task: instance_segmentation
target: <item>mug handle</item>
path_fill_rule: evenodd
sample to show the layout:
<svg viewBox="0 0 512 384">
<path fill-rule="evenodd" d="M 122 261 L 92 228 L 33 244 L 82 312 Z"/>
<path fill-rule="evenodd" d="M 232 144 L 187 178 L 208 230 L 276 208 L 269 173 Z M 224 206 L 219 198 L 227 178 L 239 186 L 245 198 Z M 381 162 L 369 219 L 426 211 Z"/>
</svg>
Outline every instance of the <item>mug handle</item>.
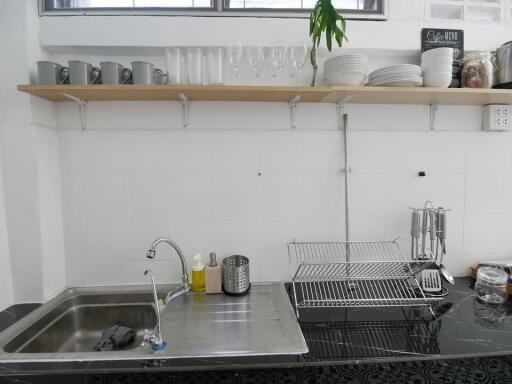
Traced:
<svg viewBox="0 0 512 384">
<path fill-rule="evenodd" d="M 164 76 L 163 71 L 157 68 L 155 69 L 154 70 L 153 75 L 154 83 L 159 85 L 163 83 Z"/>
<path fill-rule="evenodd" d="M 128 68 L 124 68 L 122 72 L 122 79 L 121 83 L 124 84 L 131 84 L 132 82 L 132 71 Z"/>
<path fill-rule="evenodd" d="M 101 70 L 97 67 L 93 67 L 91 71 L 91 80 L 92 84 L 99 84 L 101 79 Z"/>
<path fill-rule="evenodd" d="M 59 85 L 60 84 L 68 84 L 69 82 L 69 68 L 67 67 L 62 67 L 60 73 Z"/>
</svg>

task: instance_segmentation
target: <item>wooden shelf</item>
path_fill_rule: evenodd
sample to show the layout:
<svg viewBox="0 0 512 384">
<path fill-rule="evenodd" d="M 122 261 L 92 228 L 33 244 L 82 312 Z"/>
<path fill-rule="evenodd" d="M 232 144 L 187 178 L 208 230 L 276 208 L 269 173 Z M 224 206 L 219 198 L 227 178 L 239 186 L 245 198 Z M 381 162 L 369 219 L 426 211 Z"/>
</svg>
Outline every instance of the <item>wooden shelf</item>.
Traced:
<svg viewBox="0 0 512 384">
<path fill-rule="evenodd" d="M 17 90 L 52 101 L 71 101 L 64 94 L 70 95 L 86 101 L 123 101 L 180 100 L 180 94 L 184 95 L 192 101 L 248 101 L 271 102 L 288 102 L 298 95 L 301 102 L 335 103 L 342 100 L 347 96 L 351 96 L 349 103 L 368 104 L 419 104 L 428 105 L 432 104 L 457 105 L 512 104 L 512 90 L 492 89 L 469 89 L 424 88 L 372 87 L 298 87 L 276 86 L 179 86 L 157 85 L 150 86 L 140 85 L 19 85 Z"/>
</svg>

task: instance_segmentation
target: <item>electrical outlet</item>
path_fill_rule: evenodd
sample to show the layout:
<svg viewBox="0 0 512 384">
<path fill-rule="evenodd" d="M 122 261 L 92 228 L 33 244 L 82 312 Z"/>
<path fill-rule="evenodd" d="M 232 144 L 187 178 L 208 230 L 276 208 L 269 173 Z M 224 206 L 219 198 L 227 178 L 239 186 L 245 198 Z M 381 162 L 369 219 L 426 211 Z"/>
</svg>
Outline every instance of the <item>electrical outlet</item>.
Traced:
<svg viewBox="0 0 512 384">
<path fill-rule="evenodd" d="M 512 105 L 485 105 L 483 113 L 483 131 L 509 131 L 512 127 Z"/>
</svg>

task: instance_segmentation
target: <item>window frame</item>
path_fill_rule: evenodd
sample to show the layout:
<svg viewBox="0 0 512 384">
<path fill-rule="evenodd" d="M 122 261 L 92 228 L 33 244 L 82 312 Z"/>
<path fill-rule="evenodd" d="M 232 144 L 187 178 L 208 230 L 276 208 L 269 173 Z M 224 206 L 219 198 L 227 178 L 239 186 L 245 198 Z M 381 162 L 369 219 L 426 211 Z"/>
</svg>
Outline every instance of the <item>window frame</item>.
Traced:
<svg viewBox="0 0 512 384">
<path fill-rule="evenodd" d="M 278 18 L 309 18 L 310 9 L 269 9 L 263 8 L 241 9 L 235 9 L 225 8 L 223 0 L 213 0 L 214 5 L 211 9 L 203 8 L 158 8 L 154 7 L 131 9 L 133 8 L 101 8 L 87 9 L 81 8 L 69 9 L 49 10 L 45 8 L 45 0 L 38 0 L 40 16 L 48 16 L 52 17 L 57 16 L 179 16 L 202 17 L 245 17 Z M 388 0 L 381 0 L 381 9 L 374 11 L 368 11 L 346 10 L 342 12 L 346 19 L 351 20 L 369 20 L 384 21 L 388 19 Z"/>
</svg>

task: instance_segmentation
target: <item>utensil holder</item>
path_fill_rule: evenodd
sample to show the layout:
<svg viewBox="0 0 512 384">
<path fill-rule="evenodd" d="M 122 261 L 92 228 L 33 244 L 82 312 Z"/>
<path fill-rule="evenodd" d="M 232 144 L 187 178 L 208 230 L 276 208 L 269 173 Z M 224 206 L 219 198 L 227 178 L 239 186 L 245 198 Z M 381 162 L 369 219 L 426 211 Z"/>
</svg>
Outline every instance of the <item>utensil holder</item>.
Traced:
<svg viewBox="0 0 512 384">
<path fill-rule="evenodd" d="M 225 294 L 233 296 L 242 296 L 248 293 L 250 289 L 249 258 L 239 255 L 234 255 L 224 258 L 222 263 L 223 267 L 222 277 L 223 279 L 223 290 Z"/>
</svg>

